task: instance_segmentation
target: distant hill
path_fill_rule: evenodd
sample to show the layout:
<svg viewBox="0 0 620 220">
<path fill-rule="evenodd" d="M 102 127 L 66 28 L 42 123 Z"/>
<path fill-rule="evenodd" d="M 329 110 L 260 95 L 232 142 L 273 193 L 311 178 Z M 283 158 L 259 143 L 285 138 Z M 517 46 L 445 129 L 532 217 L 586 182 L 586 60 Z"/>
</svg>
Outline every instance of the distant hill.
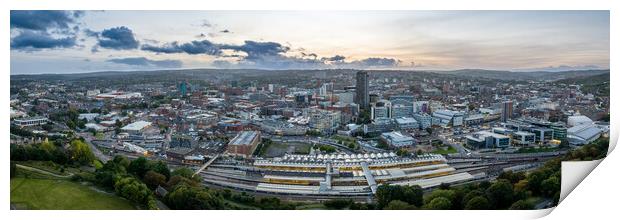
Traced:
<svg viewBox="0 0 620 220">
<path fill-rule="evenodd" d="M 216 75 L 223 78 L 239 76 L 258 77 L 263 77 L 279 75 L 304 75 L 306 76 L 321 73 L 329 75 L 334 73 L 353 74 L 358 70 L 350 69 L 301 70 L 272 70 L 250 69 L 182 69 L 178 70 L 131 71 L 111 71 L 84 73 L 62 74 L 11 75 L 11 80 L 71 80 L 88 78 L 123 77 L 140 77 L 159 76 L 164 75 L 178 77 L 204 77 L 212 75 Z M 519 80 L 523 81 L 532 80 L 544 80 L 553 81 L 578 77 L 584 77 L 605 74 L 609 74 L 609 70 L 584 70 L 553 72 L 542 71 L 530 72 L 520 72 L 493 70 L 472 69 L 461 69 L 463 70 L 443 71 L 437 71 L 427 70 L 423 71 L 413 70 L 367 70 L 371 73 L 408 74 L 417 74 L 421 75 L 438 74 L 461 78 L 477 78 L 507 80 Z"/>
<path fill-rule="evenodd" d="M 590 93 L 599 96 L 609 96 L 610 92 L 610 75 L 608 70 L 607 73 L 597 75 L 589 76 L 582 76 L 559 80 L 555 82 L 571 85 L 581 85 L 581 91 L 585 93 Z"/>
<path fill-rule="evenodd" d="M 549 80 L 553 81 L 562 79 L 566 79 L 575 77 L 590 76 L 604 74 L 609 74 L 609 70 L 579 70 L 571 71 L 549 72 L 545 71 L 525 72 L 520 72 L 504 71 L 494 70 L 472 69 L 461 69 L 463 70 L 443 71 L 433 71 L 438 73 L 454 75 L 466 75 L 472 77 L 478 77 L 495 79 L 512 80 Z"/>
</svg>

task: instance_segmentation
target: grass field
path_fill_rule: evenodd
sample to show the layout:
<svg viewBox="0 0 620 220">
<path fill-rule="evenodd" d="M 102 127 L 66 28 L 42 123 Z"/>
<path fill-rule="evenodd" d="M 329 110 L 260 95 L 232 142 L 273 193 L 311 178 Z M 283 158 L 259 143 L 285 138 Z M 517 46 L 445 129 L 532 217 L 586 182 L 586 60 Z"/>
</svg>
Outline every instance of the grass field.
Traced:
<svg viewBox="0 0 620 220">
<path fill-rule="evenodd" d="M 130 202 L 111 193 L 101 192 L 96 190 L 90 186 L 65 180 L 57 179 L 35 179 L 15 177 L 10 180 L 11 193 L 10 191 L 10 203 L 18 209 L 33 209 L 56 210 L 116 210 L 135 209 L 135 206 Z"/>
<path fill-rule="evenodd" d="M 448 146 L 448 148 L 447 149 L 439 148 L 435 149 L 437 150 L 432 151 L 432 153 L 437 154 L 451 154 L 459 152 L 454 148 L 452 146 Z"/>
</svg>

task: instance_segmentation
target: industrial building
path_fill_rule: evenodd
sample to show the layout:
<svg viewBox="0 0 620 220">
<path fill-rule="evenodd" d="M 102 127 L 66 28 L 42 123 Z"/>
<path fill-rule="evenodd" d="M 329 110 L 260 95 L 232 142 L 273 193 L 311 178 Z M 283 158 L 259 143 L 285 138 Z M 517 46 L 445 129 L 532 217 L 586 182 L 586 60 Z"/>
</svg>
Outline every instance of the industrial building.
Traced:
<svg viewBox="0 0 620 220">
<path fill-rule="evenodd" d="M 140 134 L 152 124 L 151 122 L 143 121 L 136 121 L 136 122 L 129 124 L 121 128 L 121 131 L 126 132 L 133 135 L 137 135 Z"/>
<path fill-rule="evenodd" d="M 235 136 L 228 144 L 227 148 L 226 153 L 236 156 L 249 157 L 253 154 L 261 140 L 260 132 L 256 131 L 242 131 Z"/>
</svg>

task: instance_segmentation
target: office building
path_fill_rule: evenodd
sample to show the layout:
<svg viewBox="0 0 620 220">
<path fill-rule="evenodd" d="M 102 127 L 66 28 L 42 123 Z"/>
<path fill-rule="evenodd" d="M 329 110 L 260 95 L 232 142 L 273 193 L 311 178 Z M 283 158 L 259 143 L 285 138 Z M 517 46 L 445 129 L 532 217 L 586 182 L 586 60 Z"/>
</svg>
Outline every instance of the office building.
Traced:
<svg viewBox="0 0 620 220">
<path fill-rule="evenodd" d="M 358 104 L 361 109 L 369 109 L 370 105 L 369 92 L 369 76 L 367 72 L 365 71 L 359 71 L 356 75 L 356 104 Z"/>
<path fill-rule="evenodd" d="M 409 130 L 418 129 L 419 127 L 418 121 L 413 118 L 409 117 L 402 117 L 400 118 L 396 118 L 395 120 L 401 130 Z"/>
<path fill-rule="evenodd" d="M 505 101 L 502 103 L 501 114 L 501 121 L 503 122 L 507 122 L 507 120 L 511 119 L 513 114 L 513 102 L 511 101 Z"/>
<path fill-rule="evenodd" d="M 403 134 L 400 132 L 387 132 L 381 134 L 381 139 L 387 143 L 391 148 L 398 148 L 409 147 L 414 146 L 415 142 L 414 138 L 408 135 Z"/>
<path fill-rule="evenodd" d="M 444 110 L 438 110 L 433 112 L 432 117 L 432 124 L 445 127 L 446 126 L 450 126 L 457 127 L 463 125 L 463 120 L 464 114 L 461 112 L 443 109 Z"/>
<path fill-rule="evenodd" d="M 554 135 L 553 133 L 553 129 L 541 127 L 537 127 L 539 128 L 534 128 L 530 131 L 536 135 L 536 141 L 539 143 L 543 144 L 548 142 L 552 140 Z"/>
<path fill-rule="evenodd" d="M 514 144 L 518 145 L 519 146 L 528 146 L 534 144 L 536 139 L 536 135 L 533 133 L 523 131 L 519 131 L 512 134 Z"/>
<path fill-rule="evenodd" d="M 326 134 L 330 134 L 336 131 L 339 126 L 340 126 L 341 122 L 341 111 L 334 111 L 319 109 L 310 109 L 308 112 L 309 122 L 308 124 L 310 128 L 316 129 L 322 133 Z"/>
<path fill-rule="evenodd" d="M 480 131 L 470 135 L 466 136 L 467 143 L 467 147 L 475 149 L 488 148 L 505 148 L 510 146 L 510 137 L 505 135 L 495 133 L 487 131 Z"/>
<path fill-rule="evenodd" d="M 381 100 L 373 105 L 371 109 L 371 119 L 373 120 L 381 118 L 391 118 L 391 104 L 389 101 L 385 100 Z"/>
<path fill-rule="evenodd" d="M 417 113 L 413 115 L 413 118 L 418 122 L 420 129 L 425 129 L 431 127 L 432 123 L 432 117 L 429 115 L 425 113 Z"/>
</svg>

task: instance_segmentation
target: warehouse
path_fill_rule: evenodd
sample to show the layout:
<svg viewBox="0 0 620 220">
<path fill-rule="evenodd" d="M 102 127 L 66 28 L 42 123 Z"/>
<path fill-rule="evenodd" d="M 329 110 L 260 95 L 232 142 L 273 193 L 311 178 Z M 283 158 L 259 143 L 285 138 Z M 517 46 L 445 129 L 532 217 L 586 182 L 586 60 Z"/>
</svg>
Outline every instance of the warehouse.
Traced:
<svg viewBox="0 0 620 220">
<path fill-rule="evenodd" d="M 136 121 L 136 122 L 129 124 L 121 128 L 122 131 L 130 134 L 134 134 L 135 135 L 140 134 L 152 124 L 151 122 L 143 121 Z"/>
<path fill-rule="evenodd" d="M 241 156 L 246 158 L 251 156 L 260 142 L 261 137 L 260 136 L 260 132 L 256 131 L 242 131 L 228 143 L 227 152 L 228 154 L 237 156 Z"/>
</svg>

